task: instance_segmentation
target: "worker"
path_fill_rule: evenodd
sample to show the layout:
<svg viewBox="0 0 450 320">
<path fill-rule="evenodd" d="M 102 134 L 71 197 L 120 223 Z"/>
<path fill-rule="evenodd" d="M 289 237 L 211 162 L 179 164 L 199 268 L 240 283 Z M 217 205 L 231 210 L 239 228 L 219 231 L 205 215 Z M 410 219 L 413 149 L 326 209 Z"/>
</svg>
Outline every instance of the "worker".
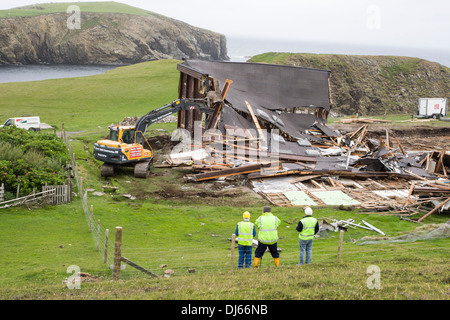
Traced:
<svg viewBox="0 0 450 320">
<path fill-rule="evenodd" d="M 298 265 L 303 265 L 304 263 L 309 264 L 311 263 L 312 253 L 312 247 L 314 235 L 319 232 L 319 224 L 316 218 L 312 218 L 313 211 L 310 207 L 306 207 L 304 211 L 305 215 L 299 222 L 296 229 L 299 233 L 299 242 L 300 256 L 300 260 Z M 306 255 L 306 261 L 304 260 Z"/>
<path fill-rule="evenodd" d="M 268 247 L 277 267 L 279 266 L 279 254 L 277 246 L 278 236 L 277 229 L 281 222 L 282 221 L 272 214 L 270 205 L 263 208 L 263 213 L 255 222 L 256 227 L 259 229 L 258 234 L 258 245 L 255 251 L 254 268 L 258 268 L 259 263 Z"/>
<path fill-rule="evenodd" d="M 242 269 L 245 264 L 245 268 L 250 268 L 252 259 L 252 249 L 253 239 L 256 235 L 256 230 L 254 224 L 250 222 L 251 214 L 246 210 L 243 214 L 243 220 L 238 223 L 236 227 L 235 234 L 238 238 L 238 250 L 239 254 L 238 265 L 238 269 Z"/>
</svg>

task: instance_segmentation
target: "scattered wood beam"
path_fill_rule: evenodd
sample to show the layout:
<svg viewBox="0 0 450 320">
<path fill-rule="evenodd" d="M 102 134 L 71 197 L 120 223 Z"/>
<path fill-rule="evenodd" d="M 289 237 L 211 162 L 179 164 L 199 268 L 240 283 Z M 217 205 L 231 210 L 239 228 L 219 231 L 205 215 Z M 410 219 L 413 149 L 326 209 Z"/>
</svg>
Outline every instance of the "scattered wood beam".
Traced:
<svg viewBox="0 0 450 320">
<path fill-rule="evenodd" d="M 440 208 L 444 206 L 449 200 L 450 202 L 450 197 L 448 198 L 439 205 L 432 210 L 424 216 L 419 219 L 418 222 L 421 222 L 422 221 L 427 217 L 436 211 Z"/>
<path fill-rule="evenodd" d="M 279 164 L 275 167 L 271 167 L 270 165 L 258 164 L 253 165 L 245 166 L 233 168 L 204 173 L 198 174 L 194 176 L 194 181 L 201 181 L 214 179 L 224 177 L 237 175 L 253 173 L 262 171 L 267 170 L 271 171 L 280 169 L 281 165 Z"/>
</svg>

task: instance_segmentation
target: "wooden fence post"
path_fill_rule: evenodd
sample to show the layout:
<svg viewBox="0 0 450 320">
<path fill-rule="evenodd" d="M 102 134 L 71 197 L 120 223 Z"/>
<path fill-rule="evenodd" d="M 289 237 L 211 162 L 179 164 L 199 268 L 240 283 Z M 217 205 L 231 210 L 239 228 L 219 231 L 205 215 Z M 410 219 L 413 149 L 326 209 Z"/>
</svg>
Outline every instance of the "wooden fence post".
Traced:
<svg viewBox="0 0 450 320">
<path fill-rule="evenodd" d="M 344 235 L 344 231 L 342 230 L 341 229 L 340 233 L 338 249 L 337 262 L 339 263 L 341 260 L 341 252 L 343 240 Z"/>
<path fill-rule="evenodd" d="M 93 205 L 91 205 L 90 210 L 90 220 L 89 229 L 92 234 L 93 215 Z"/>
<path fill-rule="evenodd" d="M 122 235 L 122 227 L 116 227 L 115 240 L 115 248 L 114 261 L 113 276 L 116 281 L 120 278 L 121 260 L 121 255 Z"/>
<path fill-rule="evenodd" d="M 99 251 L 99 247 L 100 231 L 100 218 L 98 221 L 97 236 L 97 251 Z"/>
<path fill-rule="evenodd" d="M 107 259 L 108 245 L 109 229 L 106 229 L 105 232 L 105 240 L 104 257 L 104 261 L 105 265 L 107 263 Z"/>
<path fill-rule="evenodd" d="M 0 187 L 0 201 L 4 201 L 4 184 L 2 183 Z"/>
<path fill-rule="evenodd" d="M 233 271 L 234 263 L 234 257 L 235 243 L 236 235 L 234 234 L 232 234 L 232 238 L 231 251 L 231 258 L 230 267 L 230 271 Z"/>
</svg>

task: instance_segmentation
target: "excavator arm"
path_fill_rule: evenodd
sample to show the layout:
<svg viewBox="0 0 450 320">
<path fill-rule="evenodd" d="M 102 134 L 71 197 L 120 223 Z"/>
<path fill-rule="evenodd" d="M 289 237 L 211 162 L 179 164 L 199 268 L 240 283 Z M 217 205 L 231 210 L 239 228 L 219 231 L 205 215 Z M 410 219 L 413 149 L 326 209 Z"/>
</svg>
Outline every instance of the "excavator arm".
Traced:
<svg viewBox="0 0 450 320">
<path fill-rule="evenodd" d="M 163 119 L 179 111 L 192 110 L 198 110 L 203 113 L 211 115 L 216 108 L 217 101 L 212 102 L 209 97 L 204 99 L 179 99 L 172 102 L 150 112 L 140 118 L 134 128 L 134 141 L 118 136 L 117 141 L 107 140 L 98 141 L 94 145 L 94 156 L 96 159 L 104 162 L 101 168 L 101 175 L 105 177 L 113 176 L 116 167 L 127 166 L 134 166 L 134 173 L 136 178 L 146 178 L 149 172 L 150 164 L 153 158 L 153 152 L 145 137 L 145 133 L 150 125 Z"/>
<path fill-rule="evenodd" d="M 150 125 L 159 121 L 177 112 L 182 111 L 196 109 L 203 113 L 209 114 L 213 114 L 213 109 L 209 105 L 209 100 L 205 99 L 177 99 L 171 103 L 163 106 L 157 109 L 151 111 L 145 115 L 140 118 L 136 124 L 135 128 L 136 136 L 136 143 L 144 144 L 145 140 L 144 136 L 147 130 Z"/>
</svg>

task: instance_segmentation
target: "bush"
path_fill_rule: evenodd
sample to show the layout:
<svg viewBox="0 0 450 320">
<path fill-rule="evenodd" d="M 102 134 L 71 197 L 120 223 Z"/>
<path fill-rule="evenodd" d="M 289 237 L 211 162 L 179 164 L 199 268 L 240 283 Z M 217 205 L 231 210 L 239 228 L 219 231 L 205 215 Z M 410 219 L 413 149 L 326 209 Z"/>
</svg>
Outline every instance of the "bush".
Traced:
<svg viewBox="0 0 450 320">
<path fill-rule="evenodd" d="M 4 183 L 7 192 L 15 193 L 19 184 L 21 193 L 30 194 L 34 187 L 38 193 L 44 184 L 55 185 L 64 184 L 66 180 L 67 174 L 65 170 L 65 165 L 70 159 L 67 149 L 63 141 L 53 134 L 38 132 L 30 132 L 22 129 L 9 127 L 0 129 L 0 184 Z"/>
<path fill-rule="evenodd" d="M 0 142 L 0 160 L 4 160 L 15 161 L 23 157 L 23 152 L 21 148 L 13 146 L 8 142 Z"/>
</svg>

